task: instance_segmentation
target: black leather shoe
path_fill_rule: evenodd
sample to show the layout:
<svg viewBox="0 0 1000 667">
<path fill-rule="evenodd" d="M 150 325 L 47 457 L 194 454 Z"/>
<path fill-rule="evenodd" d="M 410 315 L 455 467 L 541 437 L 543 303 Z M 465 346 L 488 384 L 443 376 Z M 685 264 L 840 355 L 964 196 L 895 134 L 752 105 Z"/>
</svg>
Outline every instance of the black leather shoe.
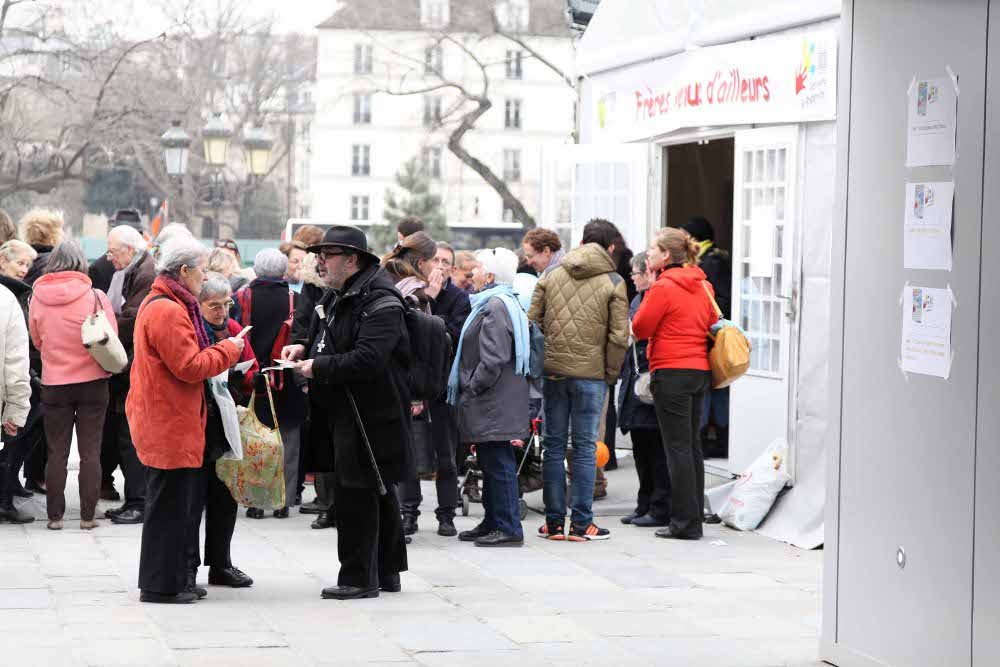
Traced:
<svg viewBox="0 0 1000 667">
<path fill-rule="evenodd" d="M 104 514 L 105 518 L 110 519 L 126 511 L 127 508 L 125 504 L 119 507 L 106 510 Z"/>
<path fill-rule="evenodd" d="M 363 588 L 351 586 L 336 586 L 323 589 L 321 595 L 323 599 L 347 600 L 371 598 L 377 598 L 379 595 L 379 588 Z"/>
<path fill-rule="evenodd" d="M 256 508 L 248 508 L 246 511 L 246 517 L 253 519 L 264 519 L 264 510 Z"/>
<path fill-rule="evenodd" d="M 198 600 L 205 598 L 208 594 L 207 590 L 201 587 L 197 586 L 196 579 L 196 573 L 188 573 L 185 582 L 185 590 L 196 594 Z"/>
<path fill-rule="evenodd" d="M 458 540 L 465 542 L 473 542 L 479 538 L 487 536 L 491 531 L 482 523 L 481 523 L 471 530 L 463 531 L 458 535 Z"/>
<path fill-rule="evenodd" d="M 519 547 L 523 546 L 523 536 L 508 535 L 498 531 L 492 531 L 487 535 L 476 539 L 474 543 L 476 547 Z"/>
<path fill-rule="evenodd" d="M 655 531 L 656 537 L 667 539 L 690 540 L 700 540 L 703 535 L 698 535 L 686 536 L 672 532 L 671 528 L 667 527 Z"/>
<path fill-rule="evenodd" d="M 26 484 L 24 485 L 27 490 L 37 494 L 45 495 L 47 493 L 44 484 L 44 482 L 40 483 L 33 481 L 35 480 L 28 479 Z"/>
<path fill-rule="evenodd" d="M 335 516 L 333 512 L 321 512 L 318 516 L 311 524 L 311 528 L 316 529 L 326 529 L 335 527 Z"/>
<path fill-rule="evenodd" d="M 15 497 L 28 498 L 33 497 L 33 493 L 25 488 L 21 483 L 19 479 L 14 479 L 14 486 L 12 490 L 12 495 Z"/>
<path fill-rule="evenodd" d="M 209 585 L 218 586 L 225 586 L 233 588 L 243 588 L 252 586 L 254 582 L 251 578 L 236 567 L 231 566 L 227 568 L 210 568 L 208 580 Z"/>
<path fill-rule="evenodd" d="M 0 523 L 5 521 L 15 524 L 24 524 L 34 522 L 35 518 L 33 515 L 27 514 L 15 508 L 11 505 L 0 506 Z"/>
<path fill-rule="evenodd" d="M 659 519 L 647 514 L 633 520 L 631 525 L 639 527 L 661 527 L 669 525 L 669 521 Z"/>
<path fill-rule="evenodd" d="M 103 484 L 99 496 L 101 500 L 118 501 L 122 499 L 120 495 L 112 484 Z"/>
<path fill-rule="evenodd" d="M 290 512 L 289 507 L 285 507 L 278 510 L 274 510 L 273 514 L 274 518 L 285 519 L 289 518 Z"/>
<path fill-rule="evenodd" d="M 444 518 L 439 521 L 438 535 L 446 537 L 452 537 L 457 536 L 458 532 L 451 518 Z"/>
<path fill-rule="evenodd" d="M 406 536 L 416 533 L 418 529 L 417 517 L 409 515 L 405 515 L 402 520 L 403 532 Z"/>
<path fill-rule="evenodd" d="M 195 602 L 198 598 L 196 593 L 189 591 L 185 591 L 175 594 L 165 594 L 142 590 L 140 594 L 140 601 L 148 603 L 169 604 L 187 604 Z"/>
<path fill-rule="evenodd" d="M 141 510 L 130 508 L 112 516 L 111 519 L 112 523 L 119 524 L 142 524 L 144 520 L 144 514 Z"/>
<path fill-rule="evenodd" d="M 319 505 L 317 499 L 308 503 L 302 504 L 299 509 L 300 514 L 319 514 L 325 511 L 324 508 Z"/>
<path fill-rule="evenodd" d="M 389 575 L 385 575 L 380 578 L 380 590 L 385 592 L 396 593 L 401 592 L 401 582 L 399 573 Z"/>
<path fill-rule="evenodd" d="M 407 545 L 411 544 L 412 540 L 412 537 L 408 536 L 404 536 L 404 543 Z"/>
<path fill-rule="evenodd" d="M 627 525 L 632 524 L 633 521 L 643 515 L 636 512 L 633 512 L 625 516 L 620 519 L 621 523 Z"/>
</svg>

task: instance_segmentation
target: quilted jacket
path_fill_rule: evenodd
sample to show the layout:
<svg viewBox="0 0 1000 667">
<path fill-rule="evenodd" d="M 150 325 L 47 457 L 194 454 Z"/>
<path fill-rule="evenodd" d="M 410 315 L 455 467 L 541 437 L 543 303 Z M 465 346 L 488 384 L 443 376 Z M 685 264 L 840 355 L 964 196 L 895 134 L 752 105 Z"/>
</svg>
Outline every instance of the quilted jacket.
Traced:
<svg viewBox="0 0 1000 667">
<path fill-rule="evenodd" d="M 603 380 L 610 385 L 617 381 L 627 347 L 628 333 L 628 304 L 625 281 L 615 272 L 615 265 L 609 254 L 595 242 L 570 250 L 557 268 L 540 279 L 535 289 L 528 317 L 541 325 L 545 339 L 545 355 L 544 374 L 554 376 Z"/>
</svg>

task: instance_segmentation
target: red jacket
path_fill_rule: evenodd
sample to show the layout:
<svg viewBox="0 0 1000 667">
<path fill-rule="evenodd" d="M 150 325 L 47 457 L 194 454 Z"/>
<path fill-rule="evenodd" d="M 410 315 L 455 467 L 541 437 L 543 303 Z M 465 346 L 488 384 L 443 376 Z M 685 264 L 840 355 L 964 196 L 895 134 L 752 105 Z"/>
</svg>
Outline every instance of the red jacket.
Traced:
<svg viewBox="0 0 1000 667">
<path fill-rule="evenodd" d="M 232 367 L 241 355 L 233 342 L 226 340 L 200 351 L 193 324 L 184 305 L 170 290 L 161 278 L 157 278 L 149 295 L 140 307 L 134 331 L 135 358 L 131 370 L 131 386 L 126 402 L 126 412 L 135 449 L 143 465 L 160 469 L 201 468 L 203 461 L 207 412 L 204 381 Z M 167 297 L 151 301 L 162 294 Z"/>
<path fill-rule="evenodd" d="M 647 292 L 632 322 L 634 336 L 640 340 L 649 340 L 647 352 L 651 372 L 660 369 L 675 369 L 710 370 L 708 355 L 708 334 L 710 327 L 719 320 L 708 294 L 713 292 L 703 271 L 694 265 L 664 270 Z"/>
</svg>

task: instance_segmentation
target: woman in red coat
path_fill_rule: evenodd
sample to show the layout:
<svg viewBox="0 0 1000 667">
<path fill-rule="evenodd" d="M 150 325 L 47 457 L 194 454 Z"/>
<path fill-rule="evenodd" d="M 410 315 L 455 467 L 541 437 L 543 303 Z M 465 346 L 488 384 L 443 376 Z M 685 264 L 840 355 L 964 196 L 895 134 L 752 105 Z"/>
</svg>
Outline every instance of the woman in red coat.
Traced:
<svg viewBox="0 0 1000 667">
<path fill-rule="evenodd" d="M 209 250 L 189 235 L 178 235 L 160 247 L 156 265 L 157 275 L 150 294 L 139 309 L 134 335 L 135 357 L 131 371 L 131 387 L 125 407 L 138 457 L 147 467 L 147 495 L 139 571 L 140 600 L 146 602 L 191 603 L 200 596 L 193 586 L 190 563 L 192 552 L 197 568 L 198 538 L 201 510 L 199 489 L 203 486 L 207 415 L 206 380 L 231 368 L 239 359 L 244 346 L 242 339 L 229 338 L 211 346 L 197 298 L 202 289 Z"/>
<path fill-rule="evenodd" d="M 664 264 L 658 278 L 649 289 L 631 324 L 636 340 L 648 340 L 647 355 L 652 376 L 651 385 L 657 417 L 666 452 L 671 488 L 671 518 L 669 527 L 656 530 L 657 537 L 685 539 L 701 539 L 704 505 L 704 465 L 699 434 L 701 412 L 705 395 L 711 385 L 708 345 L 708 330 L 718 319 L 712 300 L 712 290 L 703 271 L 695 265 L 700 247 L 686 232 L 673 228 L 662 230 L 650 246 L 651 268 L 655 269 L 656 259 L 662 257 Z"/>
</svg>

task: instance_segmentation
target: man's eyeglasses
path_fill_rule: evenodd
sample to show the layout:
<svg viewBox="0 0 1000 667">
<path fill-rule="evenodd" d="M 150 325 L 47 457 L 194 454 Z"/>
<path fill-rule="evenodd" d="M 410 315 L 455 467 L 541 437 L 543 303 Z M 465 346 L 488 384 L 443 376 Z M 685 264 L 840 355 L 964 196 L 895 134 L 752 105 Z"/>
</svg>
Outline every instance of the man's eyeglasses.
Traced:
<svg viewBox="0 0 1000 667">
<path fill-rule="evenodd" d="M 320 251 L 318 254 L 319 259 L 325 262 L 330 258 L 349 254 L 346 252 Z"/>
</svg>

